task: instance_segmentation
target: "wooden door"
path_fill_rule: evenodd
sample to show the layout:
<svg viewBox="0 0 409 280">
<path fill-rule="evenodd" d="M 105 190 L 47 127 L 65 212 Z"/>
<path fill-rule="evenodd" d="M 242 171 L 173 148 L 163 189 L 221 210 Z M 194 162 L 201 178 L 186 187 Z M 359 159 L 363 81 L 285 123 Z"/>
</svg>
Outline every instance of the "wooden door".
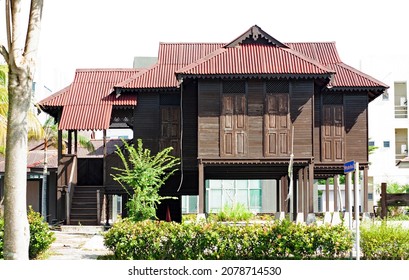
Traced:
<svg viewBox="0 0 409 280">
<path fill-rule="evenodd" d="M 162 106 L 161 109 L 161 133 L 159 147 L 160 151 L 168 147 L 173 147 L 172 155 L 179 156 L 180 150 L 180 136 L 179 138 L 180 130 L 180 111 L 179 107 L 175 106 Z"/>
<path fill-rule="evenodd" d="M 289 113 L 289 101 L 287 93 L 276 93 L 274 94 L 267 94 L 266 96 L 264 120 L 264 152 L 265 156 L 289 156 L 291 151 L 291 135 L 290 131 L 291 127 L 291 123 Z"/>
<path fill-rule="evenodd" d="M 223 94 L 222 99 L 222 112 L 221 116 L 220 151 L 221 156 L 243 156 L 247 155 L 247 107 L 245 94 Z"/>
<path fill-rule="evenodd" d="M 103 186 L 103 158 L 78 158 L 77 184 L 80 186 Z"/>
<path fill-rule="evenodd" d="M 322 161 L 331 161 L 344 162 L 344 147 L 345 139 L 344 126 L 343 105 L 323 105 L 323 110 L 322 135 L 321 139 L 322 143 Z"/>
</svg>

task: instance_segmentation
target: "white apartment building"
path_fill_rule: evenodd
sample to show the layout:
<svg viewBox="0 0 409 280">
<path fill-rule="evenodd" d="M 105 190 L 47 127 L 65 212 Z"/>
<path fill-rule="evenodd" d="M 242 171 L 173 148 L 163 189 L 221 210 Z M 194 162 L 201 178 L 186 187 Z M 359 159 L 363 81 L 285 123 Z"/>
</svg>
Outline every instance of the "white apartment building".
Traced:
<svg viewBox="0 0 409 280">
<path fill-rule="evenodd" d="M 362 71 L 370 74 L 379 78 L 390 87 L 384 95 L 371 102 L 369 106 L 369 145 L 378 148 L 368 157 L 371 164 L 369 170 L 369 179 L 374 189 L 375 199 L 379 197 L 379 187 L 382 182 L 390 183 L 395 182 L 401 184 L 409 184 L 409 164 L 404 162 L 398 165 L 400 161 L 405 159 L 408 155 L 408 132 L 409 128 L 408 107 L 409 55 L 392 55 L 388 57 L 376 57 L 374 56 L 362 59 L 361 64 Z"/>
</svg>

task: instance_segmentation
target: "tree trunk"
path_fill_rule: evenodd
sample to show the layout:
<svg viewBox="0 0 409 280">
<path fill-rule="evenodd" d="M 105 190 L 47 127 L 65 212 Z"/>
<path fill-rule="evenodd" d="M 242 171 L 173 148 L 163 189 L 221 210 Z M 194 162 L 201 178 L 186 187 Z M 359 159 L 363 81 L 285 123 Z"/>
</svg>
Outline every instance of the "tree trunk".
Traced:
<svg viewBox="0 0 409 280">
<path fill-rule="evenodd" d="M 27 216 L 26 194 L 27 172 L 27 115 L 31 102 L 31 92 L 32 80 L 31 75 L 28 75 L 28 67 L 25 69 L 10 67 L 9 78 L 9 107 L 7 131 L 6 154 L 5 185 L 5 202 L 4 217 L 7 222 L 5 223 L 4 242 L 4 259 L 16 259 L 21 260 L 28 259 L 29 238 L 30 238 Z"/>
<path fill-rule="evenodd" d="M 29 226 L 27 216 L 26 193 L 27 180 L 28 122 L 27 116 L 31 105 L 32 87 L 35 66 L 35 62 L 39 38 L 43 5 L 43 0 L 22 1 L 18 0 L 5 0 L 6 18 L 7 47 L 0 43 L 0 52 L 9 66 L 9 83 L 8 87 L 9 101 L 6 148 L 6 159 L 4 188 L 5 192 L 4 204 L 4 242 L 3 253 L 5 259 L 16 260 L 27 260 L 29 256 Z M 23 5 L 30 4 L 29 15 L 23 12 Z M 28 15 L 28 26 L 23 23 Z"/>
</svg>

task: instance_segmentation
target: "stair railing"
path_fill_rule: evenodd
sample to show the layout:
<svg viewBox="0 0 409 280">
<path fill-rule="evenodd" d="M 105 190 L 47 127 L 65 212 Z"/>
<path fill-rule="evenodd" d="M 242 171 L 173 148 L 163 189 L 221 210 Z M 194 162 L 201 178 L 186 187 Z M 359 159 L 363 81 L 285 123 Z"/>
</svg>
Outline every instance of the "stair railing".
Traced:
<svg viewBox="0 0 409 280">
<path fill-rule="evenodd" d="M 75 187 L 75 183 L 73 183 L 75 170 L 76 170 L 77 158 L 75 155 L 73 158 L 73 161 L 70 172 L 70 176 L 69 181 L 67 186 L 66 201 L 66 224 L 69 225 L 70 223 L 70 217 L 71 211 L 72 199 L 74 192 Z"/>
</svg>

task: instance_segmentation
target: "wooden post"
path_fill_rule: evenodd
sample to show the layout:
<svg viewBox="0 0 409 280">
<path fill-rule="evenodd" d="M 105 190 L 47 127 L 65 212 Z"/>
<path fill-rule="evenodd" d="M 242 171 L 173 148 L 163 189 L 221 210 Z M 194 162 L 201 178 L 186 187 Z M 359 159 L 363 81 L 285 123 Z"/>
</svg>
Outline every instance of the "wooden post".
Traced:
<svg viewBox="0 0 409 280">
<path fill-rule="evenodd" d="M 68 145 L 67 143 L 68 147 L 67 152 L 68 154 L 72 154 L 72 130 L 68 130 Z"/>
<path fill-rule="evenodd" d="M 109 226 L 109 222 L 110 210 L 110 195 L 109 195 L 105 193 L 106 201 L 105 208 L 106 206 L 105 211 L 105 220 L 106 218 L 105 226 Z"/>
<path fill-rule="evenodd" d="M 339 180 L 339 176 L 337 173 L 334 177 L 334 191 L 333 189 L 334 195 L 334 212 L 338 212 L 339 211 L 338 198 L 338 194 L 339 184 L 338 186 Z"/>
<path fill-rule="evenodd" d="M 304 189 L 303 182 L 304 184 L 303 175 L 303 169 L 299 169 L 298 174 L 297 186 L 298 190 L 297 200 L 298 202 L 298 212 L 302 212 L 303 210 L 303 201 Z"/>
<path fill-rule="evenodd" d="M 308 211 L 308 188 L 308 167 L 305 167 L 303 170 L 304 173 L 303 178 L 303 189 L 304 187 L 303 196 L 303 203 L 304 221 L 308 220 L 307 219 Z"/>
<path fill-rule="evenodd" d="M 57 150 L 58 156 L 58 165 L 59 165 L 62 158 L 62 130 L 58 130 L 58 148 L 57 146 L 58 152 Z"/>
<path fill-rule="evenodd" d="M 97 198 L 97 224 L 99 225 L 101 221 L 101 217 L 100 204 L 100 190 L 97 190 L 97 194 L 96 192 Z"/>
<path fill-rule="evenodd" d="M 293 200 L 289 202 L 292 204 L 293 218 L 293 222 L 294 220 L 295 222 L 298 211 L 297 202 L 299 200 L 298 193 L 298 182 L 296 179 L 295 181 L 296 177 L 295 173 L 293 173 L 293 182 L 295 182 L 295 186 L 293 183 L 292 198 L 291 196 L 290 200 Z"/>
<path fill-rule="evenodd" d="M 383 219 L 387 217 L 387 185 L 386 183 L 382 183 L 381 186 L 381 218 Z"/>
<path fill-rule="evenodd" d="M 281 212 L 287 213 L 287 206 L 286 208 L 287 203 L 286 198 L 287 198 L 288 190 L 288 180 L 287 176 L 282 176 L 281 179 L 280 183 L 281 191 Z"/>
<path fill-rule="evenodd" d="M 78 150 L 78 132 L 76 129 L 74 132 L 74 154 L 76 154 L 77 156 Z"/>
<path fill-rule="evenodd" d="M 276 212 L 280 212 L 281 211 L 280 206 L 280 200 L 281 202 L 280 195 L 280 183 L 278 179 L 275 179 L 276 185 Z"/>
<path fill-rule="evenodd" d="M 309 190 L 309 203 L 308 201 L 309 209 L 309 213 L 313 213 L 314 211 L 314 201 L 313 197 L 314 193 L 314 165 L 315 164 L 311 163 L 309 165 L 309 182 L 308 186 Z"/>
<path fill-rule="evenodd" d="M 330 202 L 329 204 L 330 199 L 329 192 L 330 192 L 329 190 L 330 178 L 328 178 L 326 179 L 325 194 L 326 192 L 325 197 L 326 204 L 325 211 L 323 212 L 328 212 L 330 211 L 329 206 Z"/>
<path fill-rule="evenodd" d="M 199 214 L 204 214 L 205 212 L 205 193 L 204 174 L 204 168 L 203 164 L 201 160 L 199 160 L 198 167 L 198 173 L 199 180 L 198 184 L 199 190 L 199 208 L 198 210 Z"/>
</svg>

